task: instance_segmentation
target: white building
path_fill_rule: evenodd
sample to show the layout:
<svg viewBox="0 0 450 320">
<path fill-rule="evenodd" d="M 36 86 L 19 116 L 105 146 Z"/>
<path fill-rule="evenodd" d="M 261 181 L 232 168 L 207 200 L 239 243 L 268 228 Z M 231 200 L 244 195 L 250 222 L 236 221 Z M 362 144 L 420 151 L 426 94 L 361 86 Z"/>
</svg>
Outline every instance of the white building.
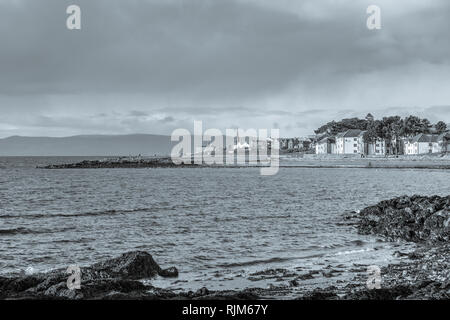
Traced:
<svg viewBox="0 0 450 320">
<path fill-rule="evenodd" d="M 365 141 L 364 140 L 364 133 L 367 131 L 361 131 L 361 132 L 358 137 L 358 153 L 370 156 L 384 156 L 386 153 L 386 144 L 385 140 L 378 138 L 375 142 L 371 142 L 369 143 Z"/>
<path fill-rule="evenodd" d="M 386 147 L 386 143 L 385 140 L 379 139 L 378 139 L 373 143 L 368 143 L 367 145 L 367 149 L 366 154 L 369 155 L 377 155 L 382 156 L 386 155 L 386 151 L 387 151 Z"/>
<path fill-rule="evenodd" d="M 351 129 L 337 135 L 336 136 L 336 153 L 339 154 L 358 154 L 358 139 L 361 132 L 361 130 L 357 129 Z"/>
<path fill-rule="evenodd" d="M 326 137 L 317 142 L 316 147 L 316 154 L 331 154 L 336 153 L 336 149 L 335 138 L 331 137 Z"/>
<path fill-rule="evenodd" d="M 421 133 L 412 138 L 405 141 L 404 148 L 404 153 L 407 155 L 412 155 L 423 154 L 436 153 L 441 152 L 441 148 L 438 141 L 439 136 L 434 134 L 425 134 Z"/>
</svg>

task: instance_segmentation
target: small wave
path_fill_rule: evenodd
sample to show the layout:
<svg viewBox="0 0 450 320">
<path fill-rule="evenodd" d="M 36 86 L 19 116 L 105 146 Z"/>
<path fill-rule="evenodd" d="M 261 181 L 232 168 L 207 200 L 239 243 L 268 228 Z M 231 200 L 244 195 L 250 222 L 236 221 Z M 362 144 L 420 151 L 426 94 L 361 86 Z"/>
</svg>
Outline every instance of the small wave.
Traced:
<svg viewBox="0 0 450 320">
<path fill-rule="evenodd" d="M 111 209 L 113 210 L 96 211 L 68 214 L 61 213 L 55 214 L 40 214 L 18 215 L 0 215 L 0 219 L 3 218 L 26 218 L 41 219 L 59 217 L 69 218 L 74 217 L 83 217 L 98 216 L 102 216 L 123 215 L 124 214 L 145 211 L 151 211 L 153 208 L 139 208 L 137 209 L 123 210 L 119 210 Z"/>
<path fill-rule="evenodd" d="M 277 257 L 266 259 L 262 259 L 240 262 L 234 263 L 230 263 L 220 264 L 216 266 L 218 267 L 224 268 L 231 267 L 251 266 L 253 265 L 271 263 L 276 263 L 288 261 L 298 260 L 311 259 L 323 257 L 326 254 L 323 252 L 319 253 L 317 253 L 303 256 L 283 257 Z"/>
<path fill-rule="evenodd" d="M 34 232 L 30 229 L 24 228 L 15 228 L 11 229 L 0 229 L 0 235 L 8 235 L 23 234 L 27 234 L 32 233 Z"/>
<path fill-rule="evenodd" d="M 273 257 L 275 258 L 266 259 L 254 260 L 242 262 L 220 264 L 216 266 L 219 267 L 226 267 L 224 268 L 231 267 L 251 266 L 254 265 L 268 263 L 273 263 L 282 262 L 295 259 L 297 258 L 289 258 Z"/>
<path fill-rule="evenodd" d="M 366 248 L 364 249 L 350 250 L 337 252 L 335 255 L 337 256 L 340 255 L 345 255 L 350 254 L 361 253 L 370 251 L 374 251 L 374 249 L 372 248 Z"/>
<path fill-rule="evenodd" d="M 32 229 L 20 227 L 19 228 L 5 229 L 0 229 L 0 235 L 15 235 L 36 234 L 51 233 L 55 233 L 68 231 L 74 229 L 72 228 L 52 229 Z"/>
<path fill-rule="evenodd" d="M 203 255 L 200 255 L 192 257 L 197 260 L 209 261 L 214 260 L 214 258 L 205 256 Z"/>
<path fill-rule="evenodd" d="M 358 246 L 362 246 L 366 244 L 366 242 L 361 240 L 352 240 L 354 241 L 350 241 L 350 244 Z"/>
</svg>

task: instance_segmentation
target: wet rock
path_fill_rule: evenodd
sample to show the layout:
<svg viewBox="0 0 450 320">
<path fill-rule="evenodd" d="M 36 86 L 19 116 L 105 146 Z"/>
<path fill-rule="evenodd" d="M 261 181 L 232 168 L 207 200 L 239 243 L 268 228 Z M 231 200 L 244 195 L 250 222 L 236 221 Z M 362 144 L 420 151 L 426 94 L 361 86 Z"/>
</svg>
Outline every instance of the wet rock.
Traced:
<svg viewBox="0 0 450 320">
<path fill-rule="evenodd" d="M 43 294 L 45 296 L 57 298 L 62 299 L 81 299 L 83 298 L 83 294 L 77 290 L 69 290 L 65 282 L 61 282 L 56 284 L 55 284 L 46 289 Z"/>
<path fill-rule="evenodd" d="M 4 293 L 11 292 L 17 292 L 24 291 L 37 285 L 42 280 L 37 277 L 33 276 L 21 276 L 23 277 L 16 278 L 0 277 L 0 292 Z"/>
<path fill-rule="evenodd" d="M 368 289 L 360 290 L 350 294 L 344 296 L 342 299 L 347 300 L 394 300 L 403 299 L 407 297 L 413 293 L 413 290 L 408 286 L 399 286 L 395 286 L 395 287 L 375 289 Z"/>
<path fill-rule="evenodd" d="M 246 290 L 238 291 L 221 291 L 211 292 L 210 291 L 208 295 L 197 296 L 191 297 L 191 299 L 196 300 L 256 300 L 260 299 L 260 297 L 255 291 L 264 290 L 260 289 L 244 289 Z"/>
<path fill-rule="evenodd" d="M 206 287 L 202 287 L 202 288 L 196 291 L 195 296 L 204 296 L 209 294 L 210 292 Z"/>
<path fill-rule="evenodd" d="M 339 297 L 337 293 L 337 288 L 334 286 L 330 286 L 330 287 L 322 289 L 323 288 L 317 288 L 297 299 L 302 300 L 335 300 L 339 299 Z"/>
<path fill-rule="evenodd" d="M 289 285 L 292 287 L 296 287 L 299 286 L 299 282 L 298 284 L 297 280 L 294 279 L 294 280 L 289 281 Z"/>
<path fill-rule="evenodd" d="M 319 274 L 319 271 L 313 270 L 305 274 L 303 274 L 297 277 L 297 279 L 302 280 L 307 280 L 314 279 L 314 275 L 317 274 Z"/>
<path fill-rule="evenodd" d="M 80 162 L 74 163 L 57 164 L 53 164 L 45 166 L 38 166 L 37 169 L 77 169 L 122 168 L 164 168 L 187 167 L 199 167 L 200 165 L 188 163 L 183 163 L 179 165 L 174 164 L 170 157 L 161 157 L 157 158 L 115 158 L 99 160 L 84 160 Z"/>
<path fill-rule="evenodd" d="M 285 278 L 294 277 L 297 275 L 293 272 L 286 269 L 278 268 L 276 269 L 268 269 L 261 271 L 256 272 L 249 275 L 248 279 L 252 281 L 256 281 L 272 279 L 278 279 L 278 281 L 284 281 Z"/>
<path fill-rule="evenodd" d="M 108 260 L 95 264 L 89 268 L 93 273 L 100 274 L 104 277 L 112 278 L 117 277 L 128 279 L 134 279 L 151 278 L 162 272 L 162 270 L 158 264 L 154 260 L 151 255 L 146 252 L 140 251 L 136 251 L 123 254 L 116 258 Z"/>
<path fill-rule="evenodd" d="M 432 299 L 450 299 L 450 272 L 449 268 L 450 254 L 449 232 L 450 218 L 449 210 L 450 204 L 450 196 L 444 197 L 436 196 L 426 197 L 416 195 L 411 197 L 405 196 L 383 201 L 374 206 L 369 207 L 361 211 L 357 225 L 359 232 L 365 234 L 379 234 L 390 240 L 405 240 L 417 243 L 417 249 L 410 253 L 397 251 L 393 254 L 398 257 L 402 257 L 402 261 L 381 268 L 381 288 L 369 290 L 366 286 L 365 265 L 362 269 L 354 268 L 349 271 L 362 273 L 351 280 L 345 287 L 335 288 L 316 289 L 302 294 L 299 299 L 312 299 L 327 300 L 331 299 L 360 300 Z M 322 270 L 323 277 L 330 273 L 328 269 Z M 354 263 L 355 268 L 360 266 Z"/>
<path fill-rule="evenodd" d="M 121 279 L 102 279 L 100 280 L 96 280 L 90 281 L 86 283 L 82 283 L 80 291 L 86 298 L 91 299 L 101 299 L 105 298 L 114 294 L 128 294 L 132 293 L 136 294 L 138 292 L 144 293 L 152 287 L 146 286 L 142 282 L 133 280 Z M 77 289 L 72 291 L 78 291 Z"/>
<path fill-rule="evenodd" d="M 405 196 L 383 201 L 374 206 L 368 207 L 361 211 L 358 226 L 358 231 L 363 234 L 380 234 L 392 240 L 399 239 L 415 242 L 423 242 L 427 241 L 436 242 L 447 242 L 450 238 L 450 196 L 443 197 L 437 196 L 427 197 L 415 195 L 411 197 Z"/>
<path fill-rule="evenodd" d="M 134 251 L 123 254 L 118 257 L 97 263 L 89 267 L 81 268 L 81 285 L 80 289 L 68 289 L 67 284 L 68 274 L 62 269 L 46 273 L 29 276 L 23 276 L 15 278 L 0 277 L 0 297 L 4 298 L 25 299 L 41 298 L 48 299 L 103 299 L 122 298 L 127 295 L 135 297 L 146 297 L 153 298 L 158 297 L 165 298 L 171 295 L 163 290 L 156 293 L 148 294 L 152 287 L 142 283 L 137 279 L 149 279 L 157 275 L 173 277 L 178 275 L 178 270 L 174 267 L 163 269 L 155 262 L 151 255 L 146 252 L 138 251 Z"/>
<path fill-rule="evenodd" d="M 179 273 L 176 267 L 169 267 L 171 268 L 164 269 L 159 272 L 159 275 L 163 277 L 177 277 Z"/>
</svg>

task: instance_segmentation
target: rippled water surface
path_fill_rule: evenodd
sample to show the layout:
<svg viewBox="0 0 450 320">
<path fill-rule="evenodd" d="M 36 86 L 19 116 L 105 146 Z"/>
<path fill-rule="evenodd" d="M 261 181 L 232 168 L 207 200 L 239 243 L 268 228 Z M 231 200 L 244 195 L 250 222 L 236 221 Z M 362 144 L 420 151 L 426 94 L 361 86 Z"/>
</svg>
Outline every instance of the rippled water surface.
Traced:
<svg viewBox="0 0 450 320">
<path fill-rule="evenodd" d="M 381 200 L 404 194 L 443 195 L 448 192 L 449 171 L 431 170 L 281 168 L 276 176 L 261 176 L 257 168 L 235 169 L 178 168 L 172 169 L 92 169 L 46 170 L 34 168 L 37 164 L 71 162 L 74 158 L 0 158 L 0 273 L 20 272 L 28 268 L 39 271 L 76 264 L 84 265 L 131 250 L 147 250 L 162 267 L 174 265 L 180 269 L 180 279 L 160 283 L 173 288 L 184 287 L 195 288 L 201 286 L 235 288 L 247 286 L 246 276 L 251 272 L 277 267 L 307 270 L 330 264 L 343 267 L 352 265 L 357 261 L 382 263 L 389 260 L 396 245 L 378 241 L 375 237 L 358 235 L 352 227 L 340 224 L 343 213 L 364 208 Z"/>
</svg>

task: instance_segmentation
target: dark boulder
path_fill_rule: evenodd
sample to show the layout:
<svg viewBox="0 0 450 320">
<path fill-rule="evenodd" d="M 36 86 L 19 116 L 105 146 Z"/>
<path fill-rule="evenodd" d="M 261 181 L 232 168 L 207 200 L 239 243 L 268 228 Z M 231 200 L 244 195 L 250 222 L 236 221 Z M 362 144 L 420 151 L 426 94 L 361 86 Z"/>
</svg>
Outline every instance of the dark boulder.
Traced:
<svg viewBox="0 0 450 320">
<path fill-rule="evenodd" d="M 125 253 L 118 257 L 94 264 L 87 270 L 101 275 L 104 277 L 113 278 L 118 277 L 126 279 L 135 279 L 150 278 L 160 274 L 162 270 L 160 266 L 155 262 L 153 258 L 149 253 L 141 251 L 134 251 L 132 252 Z"/>
<path fill-rule="evenodd" d="M 415 195 L 410 197 L 404 196 L 388 200 L 382 201 L 376 205 L 365 208 L 361 211 L 357 227 L 360 233 L 365 234 L 381 234 L 392 240 L 401 239 L 414 242 L 422 242 L 426 241 L 437 242 L 447 242 L 450 238 L 450 196 L 444 197 L 436 196 L 428 197 Z"/>
<path fill-rule="evenodd" d="M 367 289 L 359 290 L 342 297 L 342 299 L 347 300 L 390 300 L 405 299 L 415 291 L 409 286 L 401 285 L 396 286 L 388 288 L 372 289 Z"/>
<path fill-rule="evenodd" d="M 163 277 L 177 277 L 178 275 L 178 271 L 176 267 L 169 267 L 171 268 L 164 269 L 159 272 L 159 275 Z"/>
<path fill-rule="evenodd" d="M 64 269 L 55 270 L 48 273 L 44 273 L 30 276 L 10 277 L 0 277 L 0 298 L 25 299 L 105 299 L 122 298 L 128 296 L 153 299 L 156 295 L 148 293 L 153 287 L 136 280 L 141 279 L 149 279 L 159 275 L 169 277 L 174 277 L 178 275 L 178 270 L 174 267 L 163 270 L 154 260 L 151 255 L 146 252 L 138 251 L 134 251 L 123 254 L 119 257 L 103 261 L 95 264 L 89 267 L 81 268 L 81 285 L 80 289 L 69 289 L 67 285 L 67 280 L 69 276 Z M 169 296 L 165 291 L 161 297 Z"/>
</svg>

